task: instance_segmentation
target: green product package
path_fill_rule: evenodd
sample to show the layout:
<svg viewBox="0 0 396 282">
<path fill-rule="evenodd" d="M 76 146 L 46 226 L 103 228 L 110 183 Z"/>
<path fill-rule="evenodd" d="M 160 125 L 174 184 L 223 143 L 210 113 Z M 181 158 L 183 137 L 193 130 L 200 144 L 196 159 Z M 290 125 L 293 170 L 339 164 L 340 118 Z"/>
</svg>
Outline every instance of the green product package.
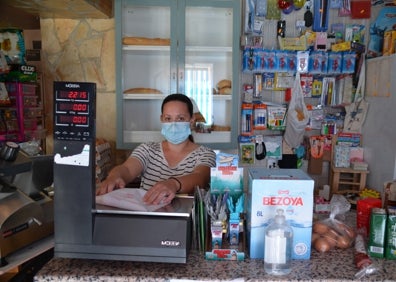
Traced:
<svg viewBox="0 0 396 282">
<path fill-rule="evenodd" d="M 385 241 L 386 221 L 387 215 L 385 209 L 379 208 L 372 208 L 370 216 L 369 239 L 368 248 L 368 252 L 369 256 L 373 257 L 382 258 L 384 257 Z"/>
<path fill-rule="evenodd" d="M 396 258 L 396 209 L 389 209 L 387 218 L 386 229 L 385 253 L 385 258 L 395 260 Z"/>
</svg>

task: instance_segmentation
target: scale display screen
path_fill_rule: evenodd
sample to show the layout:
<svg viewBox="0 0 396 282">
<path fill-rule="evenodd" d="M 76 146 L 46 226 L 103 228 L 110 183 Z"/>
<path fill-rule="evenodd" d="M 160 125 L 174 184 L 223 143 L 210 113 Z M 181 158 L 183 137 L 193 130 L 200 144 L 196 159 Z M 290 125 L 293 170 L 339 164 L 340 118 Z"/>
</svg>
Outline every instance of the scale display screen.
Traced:
<svg viewBox="0 0 396 282">
<path fill-rule="evenodd" d="M 62 90 L 57 92 L 57 99 L 62 100 L 62 99 L 69 100 L 85 101 L 89 101 L 89 93 L 86 91 L 62 91 Z"/>
<path fill-rule="evenodd" d="M 54 82 L 54 137 L 63 140 L 87 140 L 93 138 L 95 131 L 95 111 L 94 109 L 96 97 L 96 85 L 92 83 Z"/>
</svg>

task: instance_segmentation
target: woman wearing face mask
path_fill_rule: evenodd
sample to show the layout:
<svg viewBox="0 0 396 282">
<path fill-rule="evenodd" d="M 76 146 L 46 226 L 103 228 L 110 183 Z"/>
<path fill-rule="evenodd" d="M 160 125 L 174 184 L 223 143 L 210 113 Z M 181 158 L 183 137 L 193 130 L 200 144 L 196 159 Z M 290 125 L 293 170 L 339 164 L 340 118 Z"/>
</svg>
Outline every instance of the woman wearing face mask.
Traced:
<svg viewBox="0 0 396 282">
<path fill-rule="evenodd" d="M 124 163 L 112 169 L 106 179 L 101 184 L 96 193 L 98 195 L 104 194 L 119 188 L 123 188 L 137 177 L 141 175 L 141 181 L 140 188 L 147 191 L 143 199 L 148 204 L 170 203 L 177 193 L 192 193 L 195 186 L 206 187 L 210 180 L 210 168 L 216 165 L 215 159 L 216 159 L 215 153 L 209 148 L 195 144 L 191 135 L 191 127 L 194 121 L 193 114 L 193 105 L 190 98 L 182 94 L 171 94 L 164 99 L 161 108 L 161 120 L 162 128 L 161 132 L 165 140 L 161 142 L 144 143 L 138 146 Z"/>
</svg>

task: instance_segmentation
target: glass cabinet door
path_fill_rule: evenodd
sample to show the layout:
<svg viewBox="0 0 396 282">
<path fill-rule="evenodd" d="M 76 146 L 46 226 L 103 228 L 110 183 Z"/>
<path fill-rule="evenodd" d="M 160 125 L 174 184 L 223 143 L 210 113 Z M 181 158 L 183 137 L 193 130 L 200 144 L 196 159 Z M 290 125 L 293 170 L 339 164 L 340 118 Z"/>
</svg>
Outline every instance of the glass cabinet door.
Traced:
<svg viewBox="0 0 396 282">
<path fill-rule="evenodd" d="M 201 143 L 209 142 L 214 147 L 222 143 L 231 145 L 232 139 L 237 139 L 232 132 L 237 129 L 236 113 L 233 107 L 237 100 L 238 86 L 237 80 L 239 75 L 232 72 L 240 67 L 234 65 L 234 55 L 238 53 L 238 49 L 234 49 L 234 42 L 239 42 L 238 28 L 234 26 L 234 22 L 238 17 L 238 10 L 233 6 L 231 1 L 186 1 L 184 9 L 184 21 L 180 45 L 185 47 L 179 50 L 180 57 L 185 60 L 181 62 L 184 74 L 181 84 L 180 91 L 193 99 L 204 117 L 206 122 L 198 123 L 194 135 L 195 141 Z"/>
<path fill-rule="evenodd" d="M 195 141 L 216 148 L 235 148 L 237 141 L 237 115 L 236 108 L 238 104 L 237 92 L 238 93 L 239 54 L 240 0 L 164 0 L 126 0 L 115 2 L 117 63 L 117 147 L 129 149 L 142 142 L 163 140 L 160 131 L 160 110 L 162 101 L 165 96 L 172 93 L 182 93 L 192 98 L 205 118 L 205 122 L 197 123 L 197 129 L 194 133 Z M 219 92 L 217 85 L 219 81 L 230 82 L 232 86 L 226 91 Z"/>
</svg>

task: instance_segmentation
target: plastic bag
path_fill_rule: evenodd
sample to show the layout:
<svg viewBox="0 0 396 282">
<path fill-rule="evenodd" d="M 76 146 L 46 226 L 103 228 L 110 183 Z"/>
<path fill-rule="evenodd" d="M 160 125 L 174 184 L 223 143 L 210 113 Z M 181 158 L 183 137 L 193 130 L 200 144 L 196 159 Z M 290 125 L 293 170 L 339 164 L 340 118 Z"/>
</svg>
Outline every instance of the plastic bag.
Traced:
<svg viewBox="0 0 396 282">
<path fill-rule="evenodd" d="M 365 120 L 368 109 L 368 102 L 363 99 L 356 101 L 347 106 L 345 106 L 346 114 L 344 122 L 344 130 L 342 130 L 346 133 L 361 133 L 362 126 Z"/>
<path fill-rule="evenodd" d="M 334 248 L 346 249 L 352 246 L 356 236 L 356 231 L 351 227 L 346 224 L 340 220 L 336 219 L 335 217 L 344 213 L 350 209 L 350 205 L 344 196 L 340 195 L 334 195 L 330 203 L 331 207 L 331 212 L 329 218 L 322 220 L 317 221 L 313 224 L 312 243 L 313 248 L 319 252 L 323 253 L 329 251 Z"/>
<path fill-rule="evenodd" d="M 367 241 L 366 230 L 363 228 L 361 228 L 357 230 L 357 235 L 355 241 L 354 263 L 359 270 L 355 275 L 355 279 L 356 278 L 360 280 L 364 278 L 366 276 L 374 273 L 378 271 L 377 267 L 370 258 L 367 253 L 367 247 L 365 242 Z"/>
<path fill-rule="evenodd" d="M 309 119 L 309 113 L 305 104 L 300 79 L 300 73 L 297 72 L 294 84 L 292 91 L 292 95 L 287 114 L 286 128 L 284 136 L 285 141 L 291 148 L 295 148 L 299 146 L 303 140 L 305 129 L 308 123 Z"/>
</svg>

